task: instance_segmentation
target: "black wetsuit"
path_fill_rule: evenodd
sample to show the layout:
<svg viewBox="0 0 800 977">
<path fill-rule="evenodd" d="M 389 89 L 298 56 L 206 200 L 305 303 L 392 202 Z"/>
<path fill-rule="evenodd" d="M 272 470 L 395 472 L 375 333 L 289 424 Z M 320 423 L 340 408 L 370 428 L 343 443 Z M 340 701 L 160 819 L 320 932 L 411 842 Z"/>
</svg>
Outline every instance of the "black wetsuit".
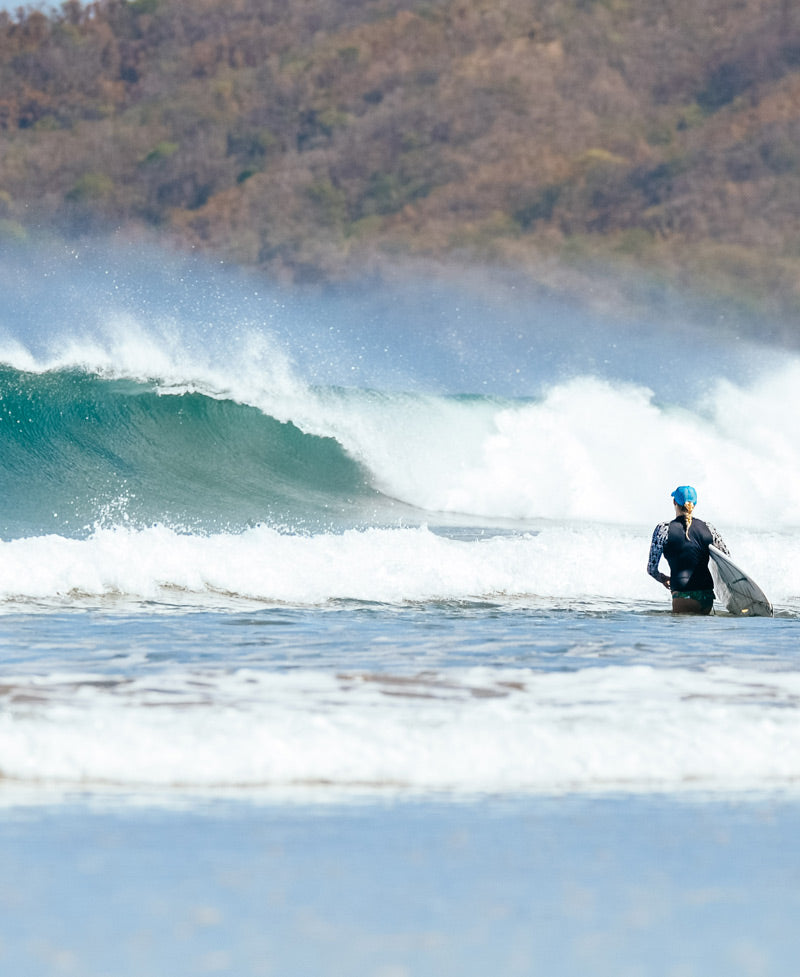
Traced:
<svg viewBox="0 0 800 977">
<path fill-rule="evenodd" d="M 670 567 L 670 590 L 685 593 L 703 591 L 713 591 L 714 584 L 708 565 L 709 555 L 708 548 L 711 543 L 727 554 L 728 549 L 716 529 L 698 518 L 693 518 L 687 535 L 683 521 L 677 519 L 659 524 L 653 534 L 647 570 L 649 574 L 663 584 L 668 578 L 658 570 L 661 555 L 665 557 Z"/>
</svg>

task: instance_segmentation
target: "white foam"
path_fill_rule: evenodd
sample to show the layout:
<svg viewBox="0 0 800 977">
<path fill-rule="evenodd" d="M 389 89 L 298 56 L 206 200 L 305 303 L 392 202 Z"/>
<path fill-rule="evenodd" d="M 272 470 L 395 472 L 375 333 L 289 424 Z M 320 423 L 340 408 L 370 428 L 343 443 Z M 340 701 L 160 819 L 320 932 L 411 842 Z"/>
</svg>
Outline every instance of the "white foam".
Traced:
<svg viewBox="0 0 800 977">
<path fill-rule="evenodd" d="M 488 401 L 381 401 L 322 405 L 329 431 L 369 468 L 382 491 L 431 511 L 461 512 L 493 517 L 579 519 L 616 523 L 639 523 L 671 516 L 670 491 L 678 484 L 693 483 L 701 496 L 697 514 L 720 526 L 800 526 L 800 447 L 793 427 L 800 410 L 800 363 L 791 360 L 782 372 L 743 388 L 721 380 L 692 411 L 682 405 L 657 405 L 649 389 L 583 377 L 552 387 L 541 401 L 505 405 Z"/>
<path fill-rule="evenodd" d="M 465 541 L 443 537 L 425 528 L 356 530 L 307 536 L 284 534 L 262 525 L 239 534 L 189 535 L 160 526 L 144 530 L 104 529 L 83 540 L 49 536 L 0 542 L 0 601 L 49 599 L 76 595 L 99 598 L 112 595 L 174 602 L 177 591 L 211 601 L 223 597 L 312 605 L 336 599 L 394 602 L 515 597 L 557 602 L 569 598 L 664 601 L 664 592 L 645 572 L 650 540 L 650 530 L 576 523 L 543 525 L 535 532 Z M 737 533 L 727 536 L 732 552 L 777 604 L 800 596 L 800 566 L 796 560 L 797 536 Z"/>
<path fill-rule="evenodd" d="M 155 688 L 151 679 L 93 682 L 91 676 L 55 675 L 31 680 L 4 675 L 7 702 L 0 716 L 0 771 L 3 777 L 22 782 L 149 787 L 251 788 L 320 785 L 450 791 L 457 793 L 625 790 L 755 790 L 800 784 L 800 674 L 715 667 L 702 671 L 640 667 L 600 668 L 568 673 L 542 673 L 523 669 L 471 668 L 417 676 L 341 675 L 320 672 L 274 673 L 250 670 L 160 674 Z"/>
</svg>

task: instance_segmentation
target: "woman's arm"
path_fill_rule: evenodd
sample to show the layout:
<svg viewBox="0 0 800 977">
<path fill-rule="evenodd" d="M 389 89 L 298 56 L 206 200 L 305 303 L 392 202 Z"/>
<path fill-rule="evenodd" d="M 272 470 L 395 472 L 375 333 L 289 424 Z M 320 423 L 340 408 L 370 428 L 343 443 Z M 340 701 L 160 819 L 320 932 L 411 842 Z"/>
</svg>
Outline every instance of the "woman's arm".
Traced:
<svg viewBox="0 0 800 977">
<path fill-rule="evenodd" d="M 668 532 L 669 524 L 665 522 L 659 524 L 655 529 L 653 533 L 647 567 L 647 572 L 660 583 L 668 587 L 671 579 L 659 571 L 659 564 L 663 551 L 664 544 L 668 536 Z"/>
</svg>

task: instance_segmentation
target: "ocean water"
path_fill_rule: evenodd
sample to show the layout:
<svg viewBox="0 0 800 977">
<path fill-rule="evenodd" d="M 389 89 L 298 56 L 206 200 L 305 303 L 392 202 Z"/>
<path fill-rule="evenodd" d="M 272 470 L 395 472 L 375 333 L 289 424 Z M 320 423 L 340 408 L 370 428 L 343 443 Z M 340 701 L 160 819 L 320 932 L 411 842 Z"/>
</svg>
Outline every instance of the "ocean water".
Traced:
<svg viewBox="0 0 800 977">
<path fill-rule="evenodd" d="M 53 246 L 5 253 L 0 262 L 0 750 L 0 848 L 4 853 L 0 960 L 18 977 L 49 974 L 510 974 L 793 974 L 798 878 L 800 531 L 800 357 L 726 332 L 722 322 L 690 323 L 675 306 L 633 320 L 587 313 L 487 279 L 416 280 L 299 294 L 183 258 Z M 686 481 L 699 489 L 698 514 L 712 522 L 776 606 L 774 619 L 677 618 L 645 568 L 652 528 L 670 514 L 669 492 Z"/>
</svg>

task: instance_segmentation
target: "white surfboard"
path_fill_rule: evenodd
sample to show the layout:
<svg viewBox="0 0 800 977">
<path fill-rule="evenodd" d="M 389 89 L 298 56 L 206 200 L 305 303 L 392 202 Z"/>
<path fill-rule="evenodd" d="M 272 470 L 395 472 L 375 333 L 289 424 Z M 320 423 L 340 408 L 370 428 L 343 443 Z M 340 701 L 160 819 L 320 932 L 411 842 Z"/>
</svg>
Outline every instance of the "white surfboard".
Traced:
<svg viewBox="0 0 800 977">
<path fill-rule="evenodd" d="M 758 585 L 726 555 L 715 546 L 709 545 L 709 553 L 711 557 L 710 566 L 715 583 L 715 590 L 718 598 L 725 603 L 728 612 L 735 615 L 758 616 L 773 616 L 773 608 L 767 597 Z"/>
</svg>

